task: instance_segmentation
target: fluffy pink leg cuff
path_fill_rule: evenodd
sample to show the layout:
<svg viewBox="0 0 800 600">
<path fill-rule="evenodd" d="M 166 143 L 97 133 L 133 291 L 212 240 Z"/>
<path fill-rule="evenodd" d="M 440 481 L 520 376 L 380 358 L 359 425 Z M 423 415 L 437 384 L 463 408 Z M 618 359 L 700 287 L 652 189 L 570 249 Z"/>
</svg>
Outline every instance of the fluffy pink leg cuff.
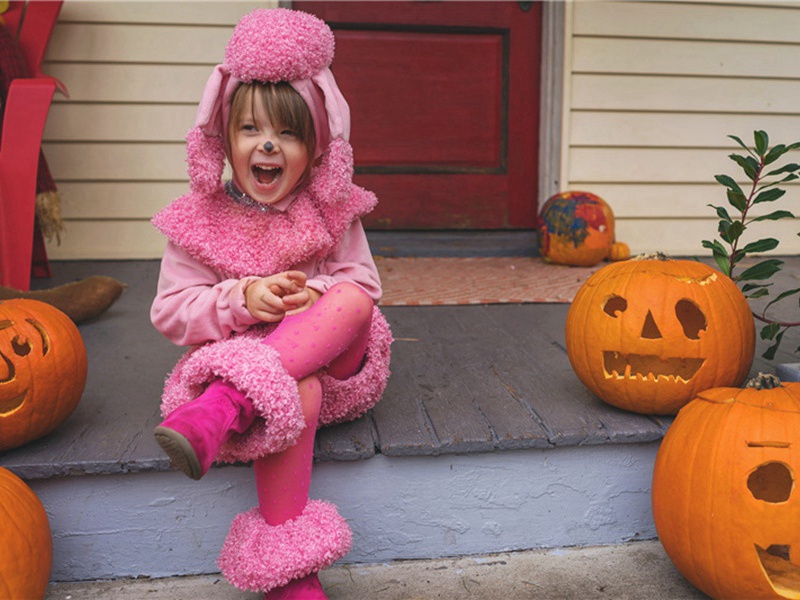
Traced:
<svg viewBox="0 0 800 600">
<path fill-rule="evenodd" d="M 389 325 L 380 310 L 374 307 L 367 349 L 363 366 L 358 373 L 344 380 L 339 380 L 327 374 L 324 369 L 319 373 L 323 389 L 323 398 L 319 424 L 325 425 L 352 420 L 360 417 L 378 402 L 387 384 L 390 372 L 391 345 L 393 340 Z"/>
<path fill-rule="evenodd" d="M 352 534 L 346 522 L 339 514 L 335 506 L 326 502 L 317 500 L 308 502 L 302 514 L 296 518 L 277 526 L 269 526 L 261 515 L 257 507 L 247 512 L 239 514 L 234 520 L 218 560 L 218 565 L 222 573 L 230 583 L 241 590 L 266 592 L 274 588 L 284 586 L 290 581 L 319 571 L 329 566 L 349 552 L 352 542 Z"/>
<path fill-rule="evenodd" d="M 242 434 L 233 434 L 219 451 L 216 460 L 223 462 L 250 461 L 284 449 L 295 443 L 305 425 L 296 382 L 283 368 L 278 353 L 272 348 L 261 343 L 260 337 L 243 335 L 206 345 L 188 353 L 181 359 L 167 379 L 162 400 L 162 415 L 167 416 L 179 406 L 196 398 L 212 380 L 223 379 L 245 394 L 252 401 L 258 417 L 250 428 Z"/>
</svg>

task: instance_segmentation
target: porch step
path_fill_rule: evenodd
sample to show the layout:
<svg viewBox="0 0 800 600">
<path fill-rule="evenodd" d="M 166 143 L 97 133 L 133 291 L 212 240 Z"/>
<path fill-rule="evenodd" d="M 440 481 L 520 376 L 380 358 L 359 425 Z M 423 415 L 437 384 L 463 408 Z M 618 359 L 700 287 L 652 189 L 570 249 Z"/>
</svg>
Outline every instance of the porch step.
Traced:
<svg viewBox="0 0 800 600">
<path fill-rule="evenodd" d="M 385 308 L 395 336 L 390 384 L 381 402 L 363 419 L 320 431 L 311 496 L 333 501 L 354 530 L 354 546 L 346 561 L 357 562 L 480 554 L 520 549 L 616 543 L 654 537 L 649 496 L 652 462 L 669 420 L 624 413 L 604 404 L 587 392 L 570 370 L 563 343 L 564 305 L 509 305 L 505 306 Z M 157 285 L 157 261 L 87 261 L 55 263 L 53 279 L 35 283 L 40 289 L 92 275 L 111 275 L 129 287 L 107 314 L 80 326 L 89 354 L 89 380 L 79 407 L 55 432 L 24 447 L 0 454 L 0 464 L 26 479 L 48 510 L 54 537 L 54 582 L 141 576 L 157 577 L 217 572 L 215 560 L 233 516 L 256 505 L 252 471 L 247 465 L 216 467 L 198 483 L 171 469 L 151 433 L 159 420 L 159 400 L 164 379 L 183 351 L 164 340 L 149 323 L 148 310 Z"/>
</svg>

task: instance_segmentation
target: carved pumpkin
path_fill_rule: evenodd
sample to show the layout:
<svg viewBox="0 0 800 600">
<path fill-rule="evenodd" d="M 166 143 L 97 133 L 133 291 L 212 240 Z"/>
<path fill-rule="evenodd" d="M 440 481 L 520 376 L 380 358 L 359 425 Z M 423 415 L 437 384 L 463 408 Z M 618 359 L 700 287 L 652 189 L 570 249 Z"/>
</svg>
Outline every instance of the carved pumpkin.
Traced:
<svg viewBox="0 0 800 600">
<path fill-rule="evenodd" d="M 81 335 L 74 323 L 61 311 L 43 302 L 27 299 L 16 299 L 0 302 L 0 451 L 17 447 L 49 433 L 73 412 L 81 398 L 87 378 L 87 356 Z"/>
<path fill-rule="evenodd" d="M 566 323 L 566 342 L 568 357 L 577 376 L 592 392 L 608 403 L 627 410 L 647 414 L 674 414 L 701 391 L 715 387 L 740 385 L 750 371 L 755 347 L 755 330 L 753 317 L 746 299 L 730 278 L 703 263 L 685 260 L 669 260 L 662 256 L 609 264 L 592 275 L 579 290 L 569 308 Z"/>
<path fill-rule="evenodd" d="M 52 540 L 48 517 L 40 501 L 31 489 L 20 478 L 0 466 L 0 597 L 11 599 L 29 599 L 44 598 L 49 579 L 52 562 Z"/>
<path fill-rule="evenodd" d="M 597 195 L 586 192 L 573 191 L 560 193 L 553 196 L 544 204 L 540 212 L 539 243 L 539 253 L 548 262 L 576 266 L 592 266 L 605 259 L 614 260 L 623 260 L 629 258 L 630 252 L 625 244 L 615 244 L 615 225 L 613 212 L 606 202 Z"/>
<path fill-rule="evenodd" d="M 705 391 L 681 410 L 661 444 L 655 464 L 652 492 L 653 512 L 658 535 L 667 553 L 682 574 L 698 588 L 712 597 L 729 599 L 800 598 L 800 494 L 795 481 L 800 473 L 800 383 L 781 384 L 772 375 L 775 381 L 762 380 L 753 384 L 762 388 L 717 388 Z"/>
</svg>

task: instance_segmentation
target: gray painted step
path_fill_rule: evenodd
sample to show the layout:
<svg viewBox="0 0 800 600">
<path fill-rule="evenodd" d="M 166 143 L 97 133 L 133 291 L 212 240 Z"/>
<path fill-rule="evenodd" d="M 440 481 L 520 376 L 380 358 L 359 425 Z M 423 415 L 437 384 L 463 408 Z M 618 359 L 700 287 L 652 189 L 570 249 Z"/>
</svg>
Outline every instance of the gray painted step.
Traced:
<svg viewBox="0 0 800 600">
<path fill-rule="evenodd" d="M 581 385 L 570 368 L 564 348 L 563 328 L 567 305 L 519 305 L 383 308 L 397 340 L 393 347 L 392 376 L 383 400 L 364 419 L 322 430 L 318 437 L 318 460 L 359 460 L 379 454 L 390 456 L 432 455 L 617 442 L 645 442 L 661 439 L 665 424 L 650 418 L 621 411 L 600 402 Z M 114 276 L 129 287 L 105 315 L 80 327 L 89 355 L 89 376 L 84 396 L 74 414 L 49 436 L 0 455 L 0 463 L 26 479 L 75 474 L 108 474 L 169 469 L 168 462 L 150 433 L 159 420 L 159 402 L 163 381 L 183 351 L 162 338 L 149 323 L 149 307 L 156 288 L 158 261 L 57 262 L 53 280 L 36 282 L 37 287 L 53 286 L 94 274 Z"/>
</svg>

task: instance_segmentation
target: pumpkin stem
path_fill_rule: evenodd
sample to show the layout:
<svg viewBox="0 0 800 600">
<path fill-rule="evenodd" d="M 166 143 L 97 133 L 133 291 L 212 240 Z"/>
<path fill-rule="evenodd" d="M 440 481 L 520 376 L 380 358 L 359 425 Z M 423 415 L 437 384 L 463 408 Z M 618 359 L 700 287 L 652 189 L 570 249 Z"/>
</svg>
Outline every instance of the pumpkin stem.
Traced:
<svg viewBox="0 0 800 600">
<path fill-rule="evenodd" d="M 746 387 L 758 390 L 767 389 L 773 389 L 782 385 L 781 380 L 776 375 L 768 373 L 759 372 L 758 375 L 747 382 Z"/>
<path fill-rule="evenodd" d="M 671 258 L 665 253 L 658 251 L 648 253 L 644 253 L 631 258 L 631 260 L 652 260 L 667 261 Z"/>
</svg>

